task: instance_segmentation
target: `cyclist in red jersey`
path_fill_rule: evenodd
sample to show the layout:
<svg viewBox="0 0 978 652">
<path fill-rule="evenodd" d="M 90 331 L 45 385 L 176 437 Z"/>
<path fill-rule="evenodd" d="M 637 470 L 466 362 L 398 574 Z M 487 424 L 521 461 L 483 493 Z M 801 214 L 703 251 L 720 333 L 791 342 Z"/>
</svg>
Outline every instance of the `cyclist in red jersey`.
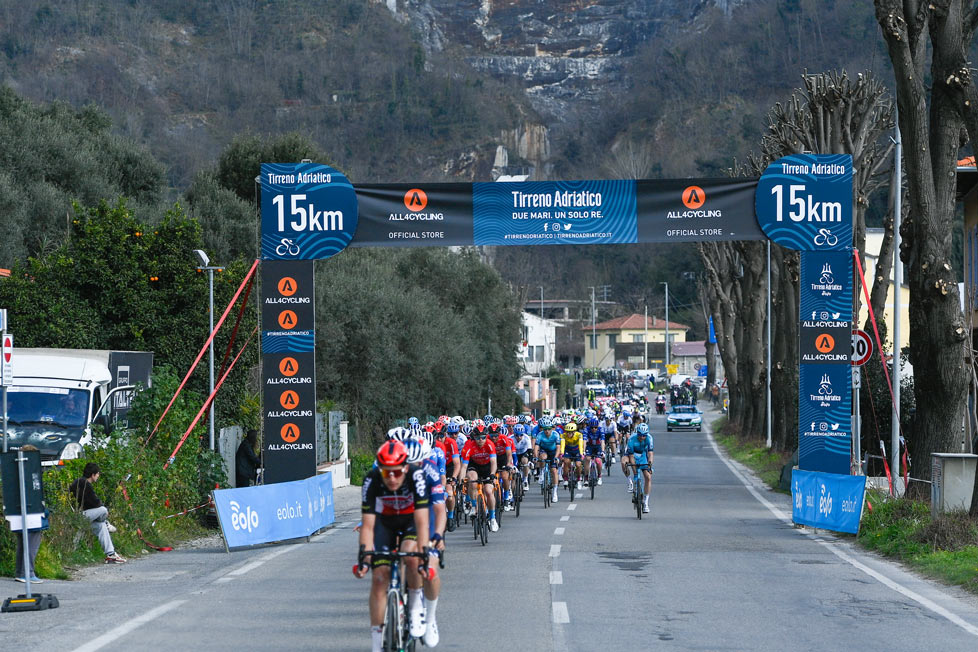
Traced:
<svg viewBox="0 0 978 652">
<path fill-rule="evenodd" d="M 476 498 L 477 480 L 490 478 L 495 475 L 497 468 L 497 458 L 495 446 L 487 438 L 485 423 L 478 419 L 470 438 L 463 447 L 461 453 L 461 473 L 465 475 L 468 481 L 469 507 L 469 516 L 474 515 Z M 483 491 L 490 520 L 490 531 L 498 531 L 498 523 L 495 517 L 495 500 L 491 484 L 483 484 Z"/>
<path fill-rule="evenodd" d="M 496 449 L 497 461 L 502 487 L 502 494 L 504 502 L 503 510 L 512 511 L 510 484 L 509 468 L 513 462 L 514 441 L 506 434 L 505 426 L 500 424 L 499 419 L 495 419 L 493 423 L 489 425 L 489 436 Z"/>
<path fill-rule="evenodd" d="M 434 445 L 442 450 L 445 456 L 446 464 L 446 471 L 444 481 L 446 493 L 446 505 L 447 527 L 448 531 L 453 531 L 455 526 L 454 517 L 454 511 L 456 507 L 455 489 L 458 484 L 461 472 L 460 453 L 457 443 L 454 437 L 461 428 L 457 423 L 449 422 L 439 429 L 436 422 L 436 429 Z"/>
</svg>

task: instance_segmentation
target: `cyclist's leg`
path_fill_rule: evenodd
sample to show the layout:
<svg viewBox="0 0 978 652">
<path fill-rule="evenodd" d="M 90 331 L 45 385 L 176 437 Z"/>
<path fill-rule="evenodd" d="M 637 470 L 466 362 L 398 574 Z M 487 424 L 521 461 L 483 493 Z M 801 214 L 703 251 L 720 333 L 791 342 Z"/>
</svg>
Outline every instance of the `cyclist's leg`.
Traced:
<svg viewBox="0 0 978 652">
<path fill-rule="evenodd" d="M 646 466 L 643 470 L 644 479 L 644 483 L 646 502 L 647 502 L 650 495 L 651 490 L 652 474 L 649 466 Z"/>
<path fill-rule="evenodd" d="M 477 471 L 473 468 L 469 468 L 467 471 L 467 479 L 470 514 L 474 505 L 477 504 L 477 491 L 480 489 L 477 483 L 478 475 Z"/>
<path fill-rule="evenodd" d="M 391 561 L 387 559 L 379 560 L 374 557 L 371 561 L 372 573 L 369 603 L 371 626 L 376 628 L 383 626 L 387 590 L 390 580 Z M 374 528 L 374 550 L 378 552 L 390 552 L 396 549 L 397 543 L 395 533 L 385 527 L 381 519 L 376 518 Z"/>
</svg>

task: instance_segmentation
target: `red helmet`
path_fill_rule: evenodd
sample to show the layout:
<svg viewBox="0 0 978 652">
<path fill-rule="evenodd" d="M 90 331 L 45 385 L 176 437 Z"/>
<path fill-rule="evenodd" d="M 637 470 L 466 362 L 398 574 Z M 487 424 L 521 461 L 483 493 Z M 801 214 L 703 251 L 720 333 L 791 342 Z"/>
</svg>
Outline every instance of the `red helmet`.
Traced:
<svg viewBox="0 0 978 652">
<path fill-rule="evenodd" d="M 402 465 L 407 461 L 408 453 L 406 446 L 400 441 L 394 440 L 390 440 L 381 445 L 377 452 L 377 461 L 380 466 L 398 466 Z"/>
<path fill-rule="evenodd" d="M 426 432 L 433 433 L 435 430 L 435 426 L 433 422 L 428 422 L 424 424 L 423 429 Z"/>
<path fill-rule="evenodd" d="M 444 428 L 447 422 L 440 419 L 438 421 L 434 422 L 433 426 L 436 433 L 440 433 Z"/>
<path fill-rule="evenodd" d="M 517 417 L 512 415 L 509 415 L 505 417 L 505 425 L 510 426 L 514 425 L 518 422 L 518 418 Z"/>
<path fill-rule="evenodd" d="M 476 431 L 480 432 L 484 432 L 486 424 L 482 419 L 476 419 L 473 425 Z"/>
<path fill-rule="evenodd" d="M 442 415 L 438 417 L 438 422 L 445 424 L 451 419 L 448 415 Z"/>
<path fill-rule="evenodd" d="M 495 434 L 500 432 L 500 424 L 498 420 L 494 420 L 493 422 L 489 424 L 489 430 L 491 434 Z"/>
</svg>

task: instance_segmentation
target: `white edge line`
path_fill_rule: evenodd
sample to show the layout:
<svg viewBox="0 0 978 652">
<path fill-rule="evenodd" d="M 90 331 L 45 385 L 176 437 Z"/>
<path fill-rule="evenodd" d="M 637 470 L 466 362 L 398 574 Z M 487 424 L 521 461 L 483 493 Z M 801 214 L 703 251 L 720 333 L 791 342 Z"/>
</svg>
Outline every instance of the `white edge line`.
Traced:
<svg viewBox="0 0 978 652">
<path fill-rule="evenodd" d="M 978 628 L 927 598 L 872 569 L 838 549 L 829 542 L 813 537 L 806 532 L 799 530 L 801 534 L 808 536 L 825 547 L 839 558 L 893 590 L 909 598 L 938 615 L 943 617 L 973 635 L 978 636 Z M 718 457 L 744 485 L 750 493 L 780 520 L 790 525 L 794 522 L 760 494 L 738 470 L 722 455 L 711 433 L 707 432 L 708 436 L 712 446 Z"/>
<path fill-rule="evenodd" d="M 75 649 L 74 652 L 93 652 L 115 641 L 142 625 L 149 622 L 186 602 L 186 600 L 173 600 L 132 619 L 110 631 Z"/>
</svg>

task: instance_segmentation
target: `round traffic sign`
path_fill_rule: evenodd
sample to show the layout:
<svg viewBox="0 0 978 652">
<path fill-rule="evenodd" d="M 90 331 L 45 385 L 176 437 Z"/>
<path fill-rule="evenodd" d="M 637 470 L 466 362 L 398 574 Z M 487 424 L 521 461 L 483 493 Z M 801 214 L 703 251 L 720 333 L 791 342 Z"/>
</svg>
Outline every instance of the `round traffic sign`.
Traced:
<svg viewBox="0 0 978 652">
<path fill-rule="evenodd" d="M 869 335 L 865 331 L 859 330 L 852 330 L 852 343 L 851 364 L 855 366 L 861 366 L 870 360 L 873 352 L 873 345 Z"/>
</svg>

